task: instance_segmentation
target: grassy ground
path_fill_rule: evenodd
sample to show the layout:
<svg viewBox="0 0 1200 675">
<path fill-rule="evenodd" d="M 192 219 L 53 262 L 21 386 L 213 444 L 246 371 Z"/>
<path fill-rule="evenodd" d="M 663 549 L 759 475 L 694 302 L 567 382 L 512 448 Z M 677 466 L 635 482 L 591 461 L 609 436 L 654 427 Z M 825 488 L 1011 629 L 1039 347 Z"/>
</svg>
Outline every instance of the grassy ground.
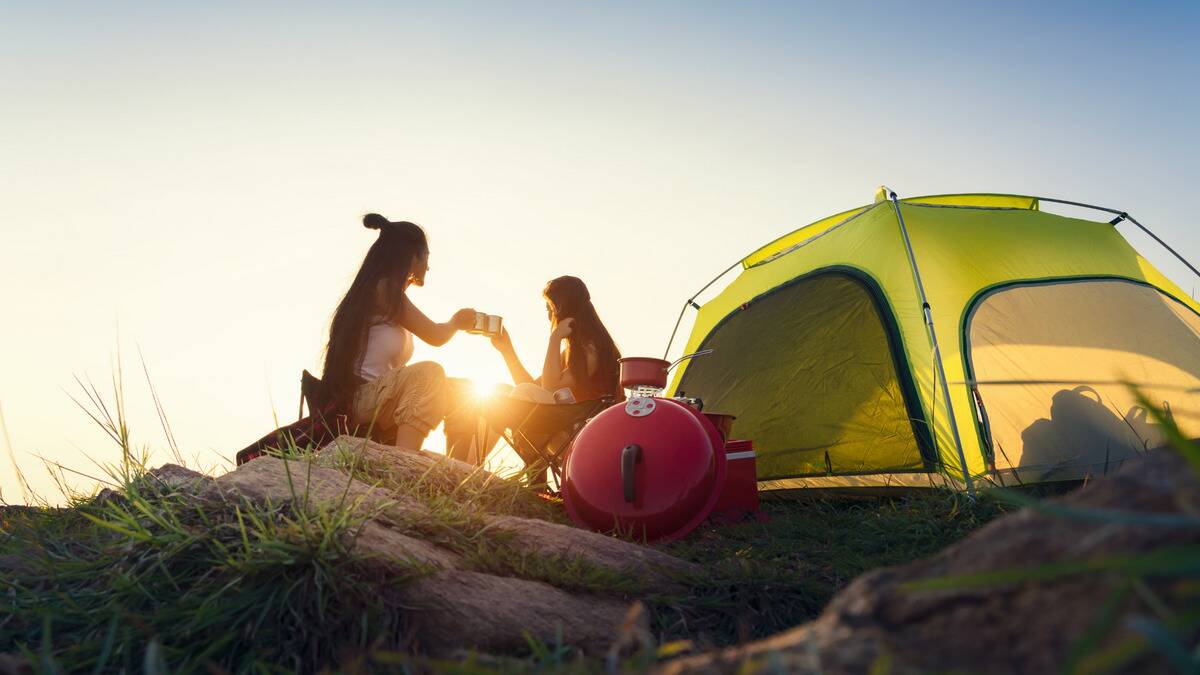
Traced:
<svg viewBox="0 0 1200 675">
<path fill-rule="evenodd" d="M 145 476 L 119 414 L 97 416 L 122 448 L 125 461 L 108 472 L 124 497 L 102 501 L 82 497 L 66 508 L 0 508 L 0 672 L 8 655 L 17 655 L 38 672 L 279 672 L 331 670 L 491 672 L 605 672 L 603 661 L 582 659 L 566 647 L 530 641 L 527 652 L 497 656 L 467 655 L 456 661 L 430 661 L 405 655 L 405 613 L 390 601 L 389 590 L 431 571 L 414 565 L 381 575 L 352 552 L 352 538 L 363 519 L 344 507 L 297 509 L 238 502 L 208 508 Z M 836 592 L 866 570 L 931 555 L 1011 508 L 984 496 L 974 503 L 954 492 L 926 491 L 899 497 L 807 497 L 764 501 L 768 521 L 704 527 L 664 550 L 699 564 L 700 571 L 680 579 L 686 591 L 667 592 L 603 570 L 517 554 L 480 525 L 479 511 L 564 520 L 561 510 L 506 483 L 473 492 L 433 473 L 415 483 L 390 485 L 378 466 L 341 467 L 363 480 L 403 491 L 429 505 L 434 517 L 402 525 L 405 531 L 456 551 L 473 570 L 543 580 L 566 589 L 618 591 L 642 601 L 649 630 L 625 666 L 646 665 L 677 650 L 709 648 L 766 636 L 814 618 Z M 1173 439 L 1200 471 L 1200 452 L 1181 438 Z"/>
<path fill-rule="evenodd" d="M 301 510 L 242 502 L 200 508 L 189 496 L 147 477 L 136 466 L 125 473 L 122 498 L 79 501 L 64 509 L 16 507 L 0 509 L 0 673 L 7 655 L 17 655 L 37 672 L 254 673 L 312 671 L 508 673 L 541 672 L 602 673 L 608 669 L 602 659 L 585 659 L 567 647 L 530 640 L 524 652 L 501 655 L 466 654 L 451 662 L 416 658 L 405 653 L 405 614 L 389 592 L 430 571 L 416 564 L 382 573 L 353 553 L 352 539 L 363 519 L 346 508 L 320 507 Z M 527 517 L 563 518 L 553 506 L 504 483 L 471 493 L 433 474 L 414 484 L 393 486 L 421 499 L 435 516 L 402 528 L 457 551 L 473 570 L 544 580 L 567 590 L 620 592 L 643 603 L 647 628 L 619 664 L 632 669 L 652 665 L 661 656 L 725 645 L 767 636 L 815 617 L 835 593 L 864 571 L 931 555 L 1013 507 L 984 496 L 973 503 L 957 493 L 930 491 L 896 497 L 810 497 L 764 501 L 768 521 L 703 527 L 684 540 L 662 547 L 674 555 L 698 563 L 699 571 L 679 578 L 686 590 L 666 592 L 604 570 L 519 554 L 479 526 L 477 511 L 515 512 Z M 1156 636 L 1182 663 L 1195 665 L 1197 651 L 1181 638 L 1200 627 L 1200 615 L 1167 613 Z M 1144 553 L 1158 574 L 1195 575 L 1193 551 Z M 1158 644 L 1119 645 L 1108 655 L 1097 637 L 1079 649 L 1114 668 Z M 996 573 L 1001 579 L 941 580 L 948 584 L 1012 582 L 1013 573 Z M 1200 449 L 1187 456 L 1200 471 Z M 1058 575 L 1096 572 L 1054 569 Z M 1095 519 L 1104 513 L 1063 514 Z M 1030 578 L 1045 578 L 1045 570 L 1033 569 Z M 1134 516 L 1113 512 L 1114 520 Z"/>
<path fill-rule="evenodd" d="M 187 498 L 133 472 L 125 489 L 126 498 L 102 503 L 84 500 L 67 509 L 6 509 L 0 517 L 0 653 L 20 653 L 41 672 L 188 671 L 286 672 L 317 663 L 347 668 L 367 654 L 376 667 L 387 661 L 389 646 L 403 642 L 403 616 L 385 607 L 387 588 L 428 572 L 418 568 L 384 579 L 355 560 L 344 537 L 356 527 L 355 519 L 337 508 L 302 512 L 242 503 L 227 509 L 198 509 Z M 771 500 L 764 505 L 770 521 L 705 527 L 666 550 L 702 564 L 703 572 L 684 579 L 688 593 L 663 594 L 585 568 L 533 569 L 529 557 L 507 556 L 502 541 L 472 541 L 461 548 L 480 571 L 520 574 L 583 590 L 620 588 L 644 601 L 655 644 L 688 642 L 696 649 L 769 635 L 813 617 L 837 590 L 865 569 L 923 557 L 960 538 L 1000 512 L 990 501 L 971 503 L 954 494 L 938 492 L 900 498 Z M 484 670 L 599 669 L 600 663 L 580 662 L 567 650 L 530 642 L 529 653 L 478 663 Z M 412 491 L 437 508 L 438 522 L 415 524 L 428 537 L 451 539 L 471 530 L 470 507 L 446 500 L 443 491 L 426 485 Z M 523 501 L 495 501 L 495 490 L 485 496 L 490 511 L 507 502 L 524 515 L 535 515 Z M 391 654 L 401 669 L 434 664 Z"/>
<path fill-rule="evenodd" d="M 667 548 L 673 554 L 702 564 L 709 574 L 693 586 L 698 598 L 681 612 L 692 615 L 687 630 L 670 623 L 671 612 L 658 612 L 663 632 L 673 638 L 697 640 L 703 644 L 725 644 L 765 636 L 815 617 L 836 592 L 866 570 L 913 560 L 932 554 L 1001 514 L 1001 506 L 986 498 L 973 503 L 959 494 L 941 491 L 928 491 L 900 497 L 855 498 L 841 497 L 774 499 L 763 502 L 769 522 L 751 522 L 730 526 L 707 526 Z"/>
<path fill-rule="evenodd" d="M 380 602 L 392 586 L 415 578 L 424 571 L 417 567 L 386 577 L 360 563 L 346 537 L 358 524 L 345 509 L 319 509 L 302 512 L 234 503 L 227 509 L 199 508 L 187 498 L 146 481 L 132 480 L 123 499 L 75 504 L 69 509 L 38 509 L 4 514 L 0 542 L 0 590 L 6 594 L 0 610 L 0 652 L 19 652 L 41 672 L 188 672 L 200 670 L 291 671 L 306 663 L 331 663 L 349 646 L 367 647 L 378 637 L 402 633 L 402 619 Z"/>
</svg>

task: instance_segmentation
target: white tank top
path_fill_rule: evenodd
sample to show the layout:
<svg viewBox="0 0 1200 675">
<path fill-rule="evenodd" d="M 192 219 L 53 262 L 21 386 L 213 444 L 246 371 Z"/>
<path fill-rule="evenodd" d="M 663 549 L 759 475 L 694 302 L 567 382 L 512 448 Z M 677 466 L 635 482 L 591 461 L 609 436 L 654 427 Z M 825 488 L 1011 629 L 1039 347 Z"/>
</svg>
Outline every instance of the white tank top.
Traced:
<svg viewBox="0 0 1200 675">
<path fill-rule="evenodd" d="M 359 365 L 358 376 L 367 381 L 372 381 L 389 370 L 404 367 L 412 356 L 414 347 L 411 332 L 400 326 L 394 326 L 380 321 L 371 326 L 368 333 L 366 348 Z"/>
</svg>

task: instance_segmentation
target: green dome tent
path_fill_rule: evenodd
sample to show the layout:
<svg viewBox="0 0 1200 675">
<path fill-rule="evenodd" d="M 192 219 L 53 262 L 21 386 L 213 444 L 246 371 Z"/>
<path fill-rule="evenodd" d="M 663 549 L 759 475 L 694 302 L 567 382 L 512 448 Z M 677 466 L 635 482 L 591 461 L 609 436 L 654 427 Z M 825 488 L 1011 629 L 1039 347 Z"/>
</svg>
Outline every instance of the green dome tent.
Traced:
<svg viewBox="0 0 1200 675">
<path fill-rule="evenodd" d="M 980 481 L 1007 485 L 1074 479 L 1101 474 L 1161 442 L 1161 434 L 1125 382 L 1135 383 L 1149 400 L 1168 409 L 1186 434 L 1200 436 L 1200 306 L 1138 254 L 1114 227 L 1126 219 L 1160 241 L 1125 212 L 1046 198 L 992 194 L 946 195 L 901 199 L 881 188 L 875 203 L 825 218 L 762 246 L 725 272 L 742 268 L 728 287 L 700 306 L 693 297 L 684 308 L 698 310 L 685 351 L 715 350 L 677 369 L 669 391 L 703 398 L 707 409 L 737 415 L 733 435 L 756 442 L 760 488 L 947 485 L 971 491 Z M 1094 222 L 1040 211 L 1042 201 L 1086 207 L 1117 216 Z"/>
</svg>

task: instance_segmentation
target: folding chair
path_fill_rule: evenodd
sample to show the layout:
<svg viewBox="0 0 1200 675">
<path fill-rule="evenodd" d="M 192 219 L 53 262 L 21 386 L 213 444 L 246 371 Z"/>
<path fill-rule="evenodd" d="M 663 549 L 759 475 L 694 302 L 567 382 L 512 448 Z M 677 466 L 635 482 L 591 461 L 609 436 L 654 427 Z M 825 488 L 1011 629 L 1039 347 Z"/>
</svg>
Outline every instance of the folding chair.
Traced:
<svg viewBox="0 0 1200 675">
<path fill-rule="evenodd" d="M 327 443 L 343 433 L 349 433 L 348 415 L 337 410 L 322 392 L 322 381 L 303 369 L 301 380 L 301 397 L 297 422 L 276 429 L 235 454 L 235 462 L 239 466 L 272 450 L 278 451 L 292 444 L 299 446 L 319 446 Z M 306 403 L 310 414 L 306 417 L 304 413 Z"/>
<path fill-rule="evenodd" d="M 526 463 L 527 468 L 549 470 L 558 485 L 562 484 L 562 465 L 567 451 L 587 421 L 617 401 L 615 395 L 592 400 L 568 404 L 542 404 L 503 397 L 490 400 L 482 407 L 481 416 L 489 430 L 499 435 Z"/>
</svg>

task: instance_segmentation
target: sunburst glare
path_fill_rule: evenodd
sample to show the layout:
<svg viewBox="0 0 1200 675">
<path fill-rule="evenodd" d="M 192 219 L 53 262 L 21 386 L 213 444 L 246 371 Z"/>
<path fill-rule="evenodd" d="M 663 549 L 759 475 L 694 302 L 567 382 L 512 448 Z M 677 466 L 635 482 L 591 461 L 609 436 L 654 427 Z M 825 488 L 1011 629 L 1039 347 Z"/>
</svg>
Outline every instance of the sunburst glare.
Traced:
<svg viewBox="0 0 1200 675">
<path fill-rule="evenodd" d="M 478 400 L 484 400 L 490 398 L 496 393 L 497 384 L 476 379 L 470 379 L 470 390 L 472 397 Z"/>
</svg>

